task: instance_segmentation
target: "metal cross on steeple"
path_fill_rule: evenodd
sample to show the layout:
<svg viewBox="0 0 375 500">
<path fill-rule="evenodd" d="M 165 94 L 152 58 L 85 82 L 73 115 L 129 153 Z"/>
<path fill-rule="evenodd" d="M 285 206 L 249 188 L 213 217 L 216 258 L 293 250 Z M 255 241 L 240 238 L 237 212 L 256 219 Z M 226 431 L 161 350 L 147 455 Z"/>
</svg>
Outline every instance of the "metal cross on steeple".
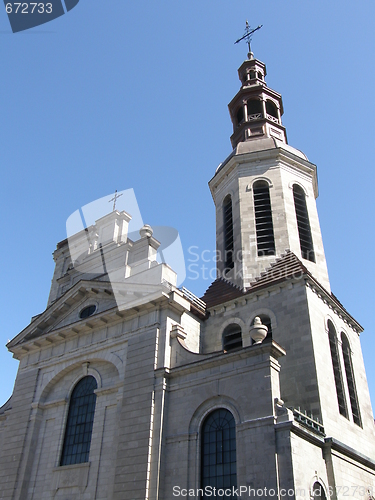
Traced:
<svg viewBox="0 0 375 500">
<path fill-rule="evenodd" d="M 111 201 L 115 202 L 113 204 L 113 211 L 115 211 L 116 206 L 116 202 L 118 198 L 122 196 L 123 193 L 122 193 L 118 195 L 117 193 L 117 189 L 116 188 L 114 197 L 110 200 L 107 202 L 113 202 Z"/>
<path fill-rule="evenodd" d="M 245 35 L 240 38 L 234 42 L 236 44 L 245 39 L 248 45 L 249 54 L 251 54 L 251 42 L 253 33 L 260 29 L 263 25 L 260 25 L 254 29 L 251 29 L 251 28 L 248 23 L 248 21 L 246 21 Z"/>
</svg>

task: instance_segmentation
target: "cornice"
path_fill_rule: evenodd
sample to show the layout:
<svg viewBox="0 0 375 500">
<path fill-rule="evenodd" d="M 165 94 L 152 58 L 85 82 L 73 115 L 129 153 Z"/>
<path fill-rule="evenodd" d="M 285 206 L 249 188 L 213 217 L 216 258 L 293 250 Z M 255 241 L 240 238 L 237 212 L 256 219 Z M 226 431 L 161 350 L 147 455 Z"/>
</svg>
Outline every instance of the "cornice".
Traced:
<svg viewBox="0 0 375 500">
<path fill-rule="evenodd" d="M 189 352 L 195 356 L 196 360 L 185 364 L 182 366 L 171 368 L 167 370 L 163 368 L 156 370 L 156 375 L 161 370 L 160 377 L 163 373 L 167 378 L 172 379 L 179 376 L 227 364 L 233 363 L 242 359 L 262 355 L 259 365 L 265 363 L 268 365 L 272 364 L 272 360 L 265 360 L 263 356 L 265 354 L 269 354 L 271 358 L 277 359 L 282 356 L 286 355 L 286 351 L 278 344 L 274 340 L 272 342 L 245 347 L 237 351 L 228 353 L 222 351 L 206 354 Z M 181 348 L 187 350 L 183 345 L 179 342 Z M 252 368 L 248 366 L 247 369 Z"/>
<path fill-rule="evenodd" d="M 56 345 L 71 339 L 81 334 L 86 334 L 103 327 L 107 327 L 123 321 L 124 319 L 129 320 L 142 314 L 161 307 L 167 307 L 181 314 L 185 311 L 190 309 L 190 303 L 185 299 L 175 290 L 164 290 L 163 286 L 157 294 L 151 294 L 145 297 L 145 302 L 125 309 L 119 309 L 117 305 L 114 307 L 89 317 L 47 332 L 38 326 L 38 324 L 32 324 L 8 344 L 7 347 L 13 354 L 15 358 L 20 359 L 26 355 L 52 345 Z"/>
<path fill-rule="evenodd" d="M 252 163 L 259 162 L 263 162 L 263 166 L 267 166 L 267 162 L 274 161 L 282 162 L 282 165 L 278 164 L 270 164 L 269 167 L 275 167 L 282 168 L 283 165 L 303 172 L 312 178 L 315 198 L 318 196 L 317 171 L 316 165 L 304 159 L 281 147 L 238 154 L 234 150 L 224 162 L 208 183 L 213 197 L 219 184 L 222 183 L 225 176 L 229 176 L 233 170 L 246 164 L 250 167 Z"/>
<path fill-rule="evenodd" d="M 253 293 L 250 289 L 241 296 L 214 306 L 207 310 L 211 316 L 230 310 L 235 309 L 268 297 L 272 294 L 278 293 L 282 289 L 302 283 L 308 288 L 341 319 L 357 334 L 363 331 L 363 327 L 346 311 L 342 304 L 315 279 L 312 275 L 303 274 L 303 282 L 300 277 L 294 278 L 286 278 L 282 281 L 274 284 L 267 285 L 262 288 L 256 289 Z"/>
</svg>

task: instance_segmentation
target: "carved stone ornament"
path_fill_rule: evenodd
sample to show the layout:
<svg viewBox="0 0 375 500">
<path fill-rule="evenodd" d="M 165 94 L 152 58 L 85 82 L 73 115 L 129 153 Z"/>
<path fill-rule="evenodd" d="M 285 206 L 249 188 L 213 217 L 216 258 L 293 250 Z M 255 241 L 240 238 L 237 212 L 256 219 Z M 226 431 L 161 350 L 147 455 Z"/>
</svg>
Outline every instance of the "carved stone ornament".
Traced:
<svg viewBox="0 0 375 500">
<path fill-rule="evenodd" d="M 256 317 L 255 317 L 253 326 L 250 329 L 250 335 L 256 345 L 262 342 L 266 338 L 268 330 L 267 326 L 262 324 L 261 320 L 258 316 Z"/>
</svg>

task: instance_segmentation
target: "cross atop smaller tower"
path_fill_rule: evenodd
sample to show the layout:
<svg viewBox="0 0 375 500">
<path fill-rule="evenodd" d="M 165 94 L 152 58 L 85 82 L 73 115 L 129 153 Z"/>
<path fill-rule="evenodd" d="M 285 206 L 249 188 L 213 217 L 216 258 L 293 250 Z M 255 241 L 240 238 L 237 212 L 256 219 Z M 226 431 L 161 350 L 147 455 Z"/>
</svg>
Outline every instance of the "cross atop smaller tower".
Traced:
<svg viewBox="0 0 375 500">
<path fill-rule="evenodd" d="M 108 201 L 109 202 L 113 202 L 111 201 L 115 202 L 113 204 L 113 211 L 115 211 L 116 207 L 116 202 L 118 198 L 122 196 L 123 193 L 119 194 L 117 194 L 117 188 L 115 191 L 115 194 L 113 198 Z"/>
<path fill-rule="evenodd" d="M 245 39 L 248 45 L 248 58 L 250 59 L 253 54 L 252 55 L 251 49 L 251 45 L 252 35 L 261 28 L 264 25 L 260 25 L 254 29 L 251 29 L 251 28 L 247 20 L 246 19 L 246 23 L 245 34 L 240 38 L 234 42 L 236 44 Z"/>
</svg>

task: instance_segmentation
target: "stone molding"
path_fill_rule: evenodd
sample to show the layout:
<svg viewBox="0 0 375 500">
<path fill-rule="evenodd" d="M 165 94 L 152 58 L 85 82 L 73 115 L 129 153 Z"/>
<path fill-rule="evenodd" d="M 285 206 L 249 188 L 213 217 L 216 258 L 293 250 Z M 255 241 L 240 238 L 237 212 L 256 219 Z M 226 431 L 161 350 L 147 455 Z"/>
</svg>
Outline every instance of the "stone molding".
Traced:
<svg viewBox="0 0 375 500">
<path fill-rule="evenodd" d="M 88 461 L 87 463 L 77 464 L 65 466 L 55 467 L 52 471 L 52 490 L 54 497 L 59 489 L 66 489 L 76 487 L 78 487 L 81 493 L 83 493 L 88 483 L 88 477 L 90 464 Z"/>
</svg>

